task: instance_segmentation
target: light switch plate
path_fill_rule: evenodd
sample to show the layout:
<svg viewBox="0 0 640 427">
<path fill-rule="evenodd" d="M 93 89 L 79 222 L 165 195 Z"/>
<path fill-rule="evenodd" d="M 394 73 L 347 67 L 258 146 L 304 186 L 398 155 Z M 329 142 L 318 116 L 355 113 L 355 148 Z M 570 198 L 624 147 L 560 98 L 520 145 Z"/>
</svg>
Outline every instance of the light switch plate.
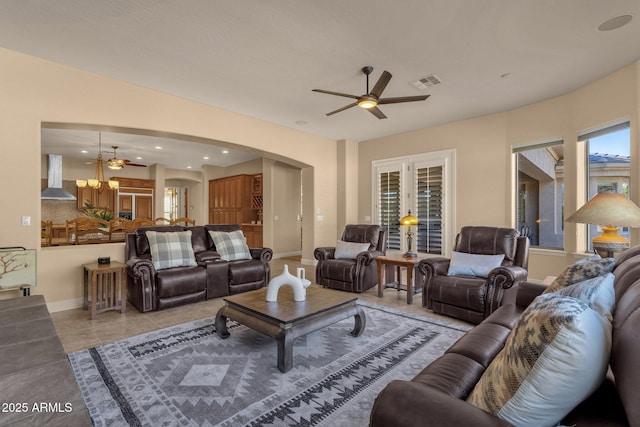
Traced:
<svg viewBox="0 0 640 427">
<path fill-rule="evenodd" d="M 31 217 L 29 216 L 22 216 L 21 219 L 21 225 L 24 226 L 30 226 L 31 224 Z"/>
</svg>

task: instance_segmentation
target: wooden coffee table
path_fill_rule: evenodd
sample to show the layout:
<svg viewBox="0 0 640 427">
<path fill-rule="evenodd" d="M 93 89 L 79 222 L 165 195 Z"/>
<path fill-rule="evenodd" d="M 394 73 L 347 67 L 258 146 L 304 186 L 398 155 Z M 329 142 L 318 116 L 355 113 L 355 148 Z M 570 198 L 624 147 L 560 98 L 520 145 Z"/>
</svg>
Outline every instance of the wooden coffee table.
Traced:
<svg viewBox="0 0 640 427">
<path fill-rule="evenodd" d="M 306 301 L 294 302 L 290 286 L 283 286 L 280 290 L 277 302 L 266 302 L 266 288 L 230 296 L 224 298 L 225 305 L 217 312 L 215 323 L 217 334 L 222 338 L 228 338 L 230 334 L 227 328 L 227 319 L 231 319 L 259 332 L 275 339 L 277 343 L 277 365 L 281 372 L 288 372 L 293 366 L 293 345 L 296 338 L 354 316 L 355 325 L 350 335 L 357 337 L 361 335 L 366 325 L 366 317 L 361 307 L 356 304 L 357 298 L 353 294 L 314 287 L 306 288 Z"/>
</svg>

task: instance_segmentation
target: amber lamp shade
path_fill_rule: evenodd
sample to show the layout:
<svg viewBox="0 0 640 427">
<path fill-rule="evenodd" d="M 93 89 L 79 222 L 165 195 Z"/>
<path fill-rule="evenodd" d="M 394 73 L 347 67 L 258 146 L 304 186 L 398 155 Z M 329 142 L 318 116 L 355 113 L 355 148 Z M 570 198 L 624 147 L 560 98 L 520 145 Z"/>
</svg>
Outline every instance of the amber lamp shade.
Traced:
<svg viewBox="0 0 640 427">
<path fill-rule="evenodd" d="M 594 250 L 602 256 L 613 256 L 614 252 L 620 251 L 629 247 L 629 240 L 618 234 L 618 226 L 625 226 L 637 228 L 640 227 L 640 208 L 627 198 L 624 194 L 616 193 L 599 193 L 584 205 L 566 220 L 566 222 L 592 224 L 596 224 L 601 226 L 603 233 L 593 238 L 592 243 Z"/>
<path fill-rule="evenodd" d="M 411 211 L 409 210 L 407 215 L 400 219 L 399 225 L 403 226 L 407 226 L 407 238 L 408 248 L 407 252 L 402 256 L 412 258 L 417 258 L 417 253 L 412 251 L 412 245 L 413 235 L 412 226 L 419 225 L 419 221 L 417 217 L 411 215 Z"/>
</svg>

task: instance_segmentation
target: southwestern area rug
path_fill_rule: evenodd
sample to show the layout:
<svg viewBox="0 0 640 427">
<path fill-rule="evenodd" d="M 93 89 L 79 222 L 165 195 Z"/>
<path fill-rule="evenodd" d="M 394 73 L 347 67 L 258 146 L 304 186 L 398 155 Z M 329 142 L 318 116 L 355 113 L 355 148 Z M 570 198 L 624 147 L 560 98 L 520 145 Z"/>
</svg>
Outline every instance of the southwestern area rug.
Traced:
<svg viewBox="0 0 640 427">
<path fill-rule="evenodd" d="M 366 302 L 361 302 L 367 318 L 365 332 L 359 337 L 350 336 L 355 321 L 351 318 L 297 339 L 294 348 L 294 368 L 282 374 L 276 366 L 276 341 L 234 322 L 229 322 L 230 338 L 222 340 L 216 335 L 213 317 L 151 332 L 68 355 L 90 414 L 96 426 L 322 426 L 366 426 L 375 397 L 392 379 L 410 379 L 445 351 L 469 328 L 432 319 L 427 316 L 409 314 Z"/>
</svg>

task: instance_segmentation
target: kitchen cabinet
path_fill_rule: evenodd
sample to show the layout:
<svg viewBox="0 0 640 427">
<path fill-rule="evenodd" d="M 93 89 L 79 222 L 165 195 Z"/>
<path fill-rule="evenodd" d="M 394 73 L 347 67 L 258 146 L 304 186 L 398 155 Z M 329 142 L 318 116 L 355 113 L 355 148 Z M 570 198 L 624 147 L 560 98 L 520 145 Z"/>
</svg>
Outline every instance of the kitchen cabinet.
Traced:
<svg viewBox="0 0 640 427">
<path fill-rule="evenodd" d="M 105 209 L 115 213 L 116 209 L 116 199 L 117 191 L 109 189 L 107 183 L 103 181 L 101 189 L 94 189 L 88 186 L 83 188 L 77 187 L 77 207 L 81 212 L 84 208 L 86 203 L 88 202 L 95 207 L 105 208 Z"/>
<path fill-rule="evenodd" d="M 258 220 L 258 211 L 252 207 L 253 183 L 253 177 L 250 175 L 236 175 L 209 181 L 209 223 L 214 224 L 237 224 L 250 223 Z"/>
<path fill-rule="evenodd" d="M 241 227 L 244 235 L 246 239 L 247 245 L 251 248 L 256 248 L 263 247 L 263 226 L 259 224 L 242 224 Z"/>
<path fill-rule="evenodd" d="M 119 178 L 115 177 L 111 179 L 119 181 L 120 185 L 118 191 L 118 206 L 116 216 L 125 217 L 130 219 L 143 218 L 154 219 L 154 198 L 155 180 L 151 180 L 130 178 Z"/>
</svg>

